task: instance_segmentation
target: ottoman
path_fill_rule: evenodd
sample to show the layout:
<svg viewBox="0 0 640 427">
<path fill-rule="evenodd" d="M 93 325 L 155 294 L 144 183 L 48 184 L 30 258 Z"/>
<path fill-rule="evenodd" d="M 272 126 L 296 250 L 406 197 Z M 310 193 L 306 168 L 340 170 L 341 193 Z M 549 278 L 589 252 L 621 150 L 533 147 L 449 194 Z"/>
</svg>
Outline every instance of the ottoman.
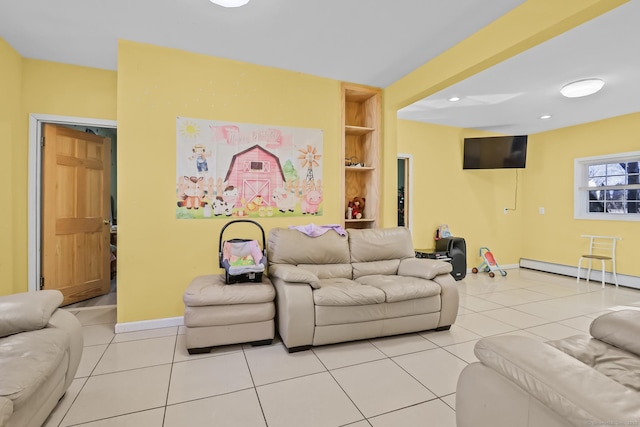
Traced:
<svg viewBox="0 0 640 427">
<path fill-rule="evenodd" d="M 264 274 L 261 283 L 246 282 L 227 285 L 223 275 L 203 275 L 195 278 L 188 286 L 183 296 L 185 306 L 184 323 L 186 330 L 186 346 L 189 354 L 207 353 L 215 346 L 244 343 L 251 343 L 256 346 L 270 344 L 274 338 L 275 290 L 269 279 Z"/>
</svg>

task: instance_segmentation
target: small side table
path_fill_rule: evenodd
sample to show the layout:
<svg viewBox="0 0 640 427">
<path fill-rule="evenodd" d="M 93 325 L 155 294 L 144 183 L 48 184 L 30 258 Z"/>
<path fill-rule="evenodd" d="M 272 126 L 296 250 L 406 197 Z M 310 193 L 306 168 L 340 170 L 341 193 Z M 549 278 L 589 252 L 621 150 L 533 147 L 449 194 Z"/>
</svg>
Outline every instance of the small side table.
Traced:
<svg viewBox="0 0 640 427">
<path fill-rule="evenodd" d="M 246 282 L 227 285 L 223 275 L 206 275 L 197 277 L 189 284 L 183 296 L 185 306 L 184 323 L 186 330 L 186 346 L 189 354 L 208 353 L 215 346 L 244 343 L 250 343 L 254 345 L 264 345 L 271 344 L 275 331 L 275 290 L 269 279 L 264 274 L 261 283 Z"/>
</svg>

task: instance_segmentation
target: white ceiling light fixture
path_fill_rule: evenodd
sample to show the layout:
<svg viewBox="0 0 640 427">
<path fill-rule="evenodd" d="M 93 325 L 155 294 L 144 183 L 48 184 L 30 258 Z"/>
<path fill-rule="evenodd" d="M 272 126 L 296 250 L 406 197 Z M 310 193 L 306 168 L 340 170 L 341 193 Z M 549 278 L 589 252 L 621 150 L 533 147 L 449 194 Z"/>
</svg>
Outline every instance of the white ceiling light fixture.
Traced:
<svg viewBox="0 0 640 427">
<path fill-rule="evenodd" d="M 231 8 L 240 7 L 245 5 L 251 0 L 209 0 L 213 3 L 224 7 Z"/>
<path fill-rule="evenodd" d="M 541 114 L 540 119 L 545 120 L 551 119 L 552 116 L 548 114 L 544 114 L 546 115 L 542 115 Z"/>
<path fill-rule="evenodd" d="M 587 96 L 595 93 L 602 89 L 605 83 L 602 79 L 594 78 L 590 79 L 586 79 L 572 82 L 567 84 L 562 87 L 560 91 L 563 96 L 570 98 L 574 98 Z"/>
<path fill-rule="evenodd" d="M 454 96 L 448 99 L 451 102 L 455 102 L 460 101 L 461 98 L 456 96 Z"/>
</svg>

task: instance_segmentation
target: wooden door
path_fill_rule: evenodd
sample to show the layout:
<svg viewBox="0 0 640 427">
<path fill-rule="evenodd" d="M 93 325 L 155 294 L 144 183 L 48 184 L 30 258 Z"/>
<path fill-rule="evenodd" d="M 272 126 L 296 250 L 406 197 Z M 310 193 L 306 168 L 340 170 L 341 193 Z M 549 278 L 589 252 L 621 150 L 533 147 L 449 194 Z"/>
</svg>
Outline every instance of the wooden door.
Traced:
<svg viewBox="0 0 640 427">
<path fill-rule="evenodd" d="M 41 288 L 46 289 L 57 289 L 63 292 L 65 305 L 109 293 L 110 286 L 110 139 L 87 133 L 45 123 L 43 128 L 44 142 L 42 159 L 42 275 Z"/>
</svg>

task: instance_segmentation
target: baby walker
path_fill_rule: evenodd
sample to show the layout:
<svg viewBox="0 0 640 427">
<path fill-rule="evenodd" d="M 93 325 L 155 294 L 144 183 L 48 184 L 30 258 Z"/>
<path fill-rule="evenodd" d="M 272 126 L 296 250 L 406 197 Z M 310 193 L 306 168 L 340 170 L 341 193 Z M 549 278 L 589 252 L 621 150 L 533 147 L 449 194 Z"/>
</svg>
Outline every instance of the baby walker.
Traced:
<svg viewBox="0 0 640 427">
<path fill-rule="evenodd" d="M 480 247 L 479 253 L 483 258 L 483 262 L 476 268 L 475 266 L 472 270 L 473 273 L 477 273 L 480 271 L 489 272 L 489 277 L 495 277 L 495 272 L 498 271 L 502 276 L 506 276 L 507 272 L 502 269 L 498 264 L 495 259 L 493 255 L 487 247 Z"/>
</svg>

